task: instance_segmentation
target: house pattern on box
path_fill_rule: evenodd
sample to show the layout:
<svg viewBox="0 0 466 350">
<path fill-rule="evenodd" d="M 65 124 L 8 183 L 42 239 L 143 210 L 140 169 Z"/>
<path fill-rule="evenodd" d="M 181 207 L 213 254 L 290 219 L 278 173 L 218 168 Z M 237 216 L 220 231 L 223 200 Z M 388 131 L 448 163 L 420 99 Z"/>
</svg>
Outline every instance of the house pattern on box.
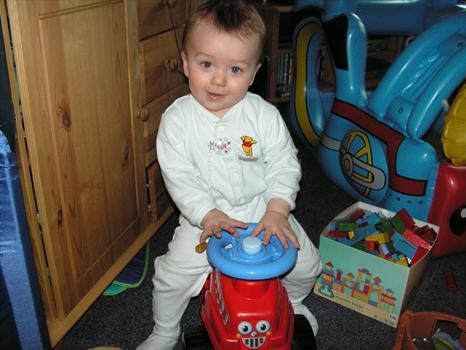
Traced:
<svg viewBox="0 0 466 350">
<path fill-rule="evenodd" d="M 335 268 L 330 260 L 324 267 L 320 279 L 321 284 L 319 292 L 333 298 L 333 292 L 337 292 L 345 295 L 382 310 L 388 313 L 393 313 L 395 308 L 396 298 L 392 289 L 383 287 L 381 277 L 374 277 L 367 268 L 358 268 L 356 276 L 351 272 L 344 274 L 343 270 Z"/>
</svg>

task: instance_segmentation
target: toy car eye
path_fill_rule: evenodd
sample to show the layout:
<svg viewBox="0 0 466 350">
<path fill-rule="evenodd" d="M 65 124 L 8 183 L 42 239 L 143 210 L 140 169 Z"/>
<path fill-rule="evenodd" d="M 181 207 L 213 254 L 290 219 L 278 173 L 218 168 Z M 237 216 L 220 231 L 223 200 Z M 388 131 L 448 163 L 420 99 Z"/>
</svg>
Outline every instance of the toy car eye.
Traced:
<svg viewBox="0 0 466 350">
<path fill-rule="evenodd" d="M 459 236 L 460 235 L 466 232 L 466 206 L 465 206 L 457 208 L 450 217 L 450 228 L 453 233 Z"/>
<path fill-rule="evenodd" d="M 242 335 L 248 334 L 252 331 L 253 327 L 252 326 L 249 322 L 243 321 L 238 326 L 238 330 Z"/>
<path fill-rule="evenodd" d="M 270 329 L 270 325 L 268 321 L 262 320 L 256 324 L 256 330 L 261 333 L 265 333 L 266 332 Z"/>
</svg>

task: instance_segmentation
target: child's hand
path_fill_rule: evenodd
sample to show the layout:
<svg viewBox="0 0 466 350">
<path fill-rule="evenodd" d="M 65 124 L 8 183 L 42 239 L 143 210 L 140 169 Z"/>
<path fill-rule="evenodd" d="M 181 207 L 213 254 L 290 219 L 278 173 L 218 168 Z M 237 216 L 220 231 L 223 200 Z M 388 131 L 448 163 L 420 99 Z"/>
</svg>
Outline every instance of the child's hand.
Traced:
<svg viewBox="0 0 466 350">
<path fill-rule="evenodd" d="M 206 214 L 206 215 L 202 221 L 203 229 L 200 238 L 200 243 L 203 243 L 210 236 L 214 235 L 218 238 L 222 237 L 221 236 L 221 231 L 224 230 L 228 232 L 232 235 L 236 237 L 237 235 L 236 227 L 246 229 L 248 226 L 248 224 L 238 220 L 232 219 L 227 215 L 218 209 L 214 209 Z"/>
<path fill-rule="evenodd" d="M 280 212 L 275 211 L 271 210 L 267 210 L 266 212 L 255 228 L 250 235 L 257 236 L 260 232 L 264 231 L 264 235 L 263 244 L 267 245 L 274 234 L 277 237 L 285 248 L 288 248 L 288 240 L 298 249 L 300 248 L 299 243 L 295 234 L 291 227 L 287 216 Z"/>
</svg>

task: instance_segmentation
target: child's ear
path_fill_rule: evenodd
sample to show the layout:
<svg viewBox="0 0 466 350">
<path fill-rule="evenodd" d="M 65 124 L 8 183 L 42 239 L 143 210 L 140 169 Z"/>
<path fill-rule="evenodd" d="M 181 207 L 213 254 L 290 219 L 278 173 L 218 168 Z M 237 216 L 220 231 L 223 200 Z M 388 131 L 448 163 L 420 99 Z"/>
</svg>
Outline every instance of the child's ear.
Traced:
<svg viewBox="0 0 466 350">
<path fill-rule="evenodd" d="M 250 82 L 249 85 L 250 87 L 253 84 L 256 74 L 260 68 L 261 67 L 261 63 L 259 62 L 258 62 L 255 68 L 254 74 L 253 74 Z"/>
<path fill-rule="evenodd" d="M 181 52 L 181 56 L 183 65 L 183 71 L 186 77 L 189 78 L 189 74 L 188 63 L 187 56 L 184 50 Z"/>
</svg>

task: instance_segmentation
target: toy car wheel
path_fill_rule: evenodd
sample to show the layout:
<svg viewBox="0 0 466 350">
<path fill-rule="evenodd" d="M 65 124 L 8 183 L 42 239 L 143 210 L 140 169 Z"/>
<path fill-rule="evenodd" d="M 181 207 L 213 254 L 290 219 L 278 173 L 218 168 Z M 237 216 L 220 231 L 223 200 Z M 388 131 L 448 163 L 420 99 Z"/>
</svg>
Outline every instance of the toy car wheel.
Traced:
<svg viewBox="0 0 466 350">
<path fill-rule="evenodd" d="M 311 326 L 305 316 L 301 315 L 295 315 L 294 320 L 293 347 L 292 345 L 292 350 L 316 350 L 316 344 L 314 334 Z"/>
<path fill-rule="evenodd" d="M 189 332 L 183 332 L 182 337 L 183 350 L 213 350 L 213 347 L 211 343 L 210 339 L 206 330 L 203 326 L 201 326 Z"/>
</svg>

